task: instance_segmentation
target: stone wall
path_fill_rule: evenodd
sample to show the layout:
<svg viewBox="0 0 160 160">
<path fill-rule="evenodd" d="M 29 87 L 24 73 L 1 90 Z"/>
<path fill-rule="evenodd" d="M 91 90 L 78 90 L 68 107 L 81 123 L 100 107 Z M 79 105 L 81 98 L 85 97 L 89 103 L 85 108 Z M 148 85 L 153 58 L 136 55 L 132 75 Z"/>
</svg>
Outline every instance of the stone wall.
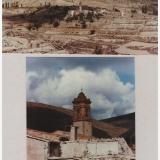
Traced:
<svg viewBox="0 0 160 160">
<path fill-rule="evenodd" d="M 126 158 L 126 160 L 131 159 L 133 156 L 132 150 L 129 147 L 126 142 L 123 138 L 105 139 L 94 140 L 90 141 L 82 140 L 72 141 L 50 142 L 42 139 L 30 137 L 27 137 L 27 160 L 44 160 L 60 158 L 67 158 L 65 159 L 74 158 L 80 158 L 103 157 L 116 157 L 120 158 L 122 155 L 122 159 Z"/>
<path fill-rule="evenodd" d="M 47 160 L 49 155 L 48 156 L 48 151 L 49 145 L 48 147 L 48 142 L 37 139 L 31 138 L 32 137 L 27 137 L 27 160 Z"/>
<path fill-rule="evenodd" d="M 92 136 L 92 122 L 86 121 L 77 121 L 79 122 L 74 122 L 73 126 L 74 125 L 76 127 L 78 127 L 77 132 L 79 134 L 81 134 L 87 136 Z"/>
<path fill-rule="evenodd" d="M 61 142 L 61 149 L 62 157 L 80 157 L 95 156 L 102 155 L 100 156 L 111 154 L 117 154 L 119 153 L 118 148 L 119 148 L 118 143 L 118 141 L 100 141 L 102 142 L 94 141 L 83 141 L 73 142 L 69 141 L 71 142 Z"/>
</svg>

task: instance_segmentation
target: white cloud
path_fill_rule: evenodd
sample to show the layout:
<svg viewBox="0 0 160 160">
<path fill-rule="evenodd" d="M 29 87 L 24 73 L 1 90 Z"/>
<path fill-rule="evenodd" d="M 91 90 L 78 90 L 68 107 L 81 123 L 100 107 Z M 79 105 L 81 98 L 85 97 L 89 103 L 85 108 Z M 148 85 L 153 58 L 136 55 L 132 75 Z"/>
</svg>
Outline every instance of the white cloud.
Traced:
<svg viewBox="0 0 160 160">
<path fill-rule="evenodd" d="M 92 103 L 91 106 L 93 110 L 94 116 L 99 119 L 110 117 L 111 115 L 115 115 L 119 113 L 126 113 L 134 111 L 134 86 L 130 83 L 124 84 L 120 79 L 116 72 L 112 70 L 108 69 L 104 69 L 97 73 L 92 71 L 86 70 L 82 67 L 78 67 L 73 69 L 67 70 L 62 69 L 56 77 L 49 75 L 49 73 L 43 71 L 43 74 L 38 75 L 37 73 L 32 71 L 27 73 L 27 98 L 29 101 L 33 101 L 67 107 L 72 106 L 72 100 L 76 97 L 82 87 L 86 95 L 91 99 Z M 33 78 L 36 85 L 35 89 L 30 87 L 33 86 L 33 84 Z M 100 110 L 96 112 L 95 114 L 94 110 Z M 40 78 L 43 81 L 39 81 Z"/>
</svg>

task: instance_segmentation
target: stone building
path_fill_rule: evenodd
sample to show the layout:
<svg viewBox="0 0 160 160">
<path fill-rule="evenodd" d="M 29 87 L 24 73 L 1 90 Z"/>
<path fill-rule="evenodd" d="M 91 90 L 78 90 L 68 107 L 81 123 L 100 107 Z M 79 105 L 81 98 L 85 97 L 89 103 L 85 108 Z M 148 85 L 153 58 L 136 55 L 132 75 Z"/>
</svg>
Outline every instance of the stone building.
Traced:
<svg viewBox="0 0 160 160">
<path fill-rule="evenodd" d="M 113 160 L 119 160 L 123 159 L 128 160 L 134 159 L 134 156 L 131 150 L 128 146 L 126 142 L 123 138 L 106 139 L 102 139 L 84 140 L 79 140 L 71 141 L 66 139 L 65 141 L 60 139 L 61 135 L 57 135 L 56 133 L 49 133 L 31 130 L 27 130 L 27 160 L 46 160 L 71 159 L 69 160 L 76 159 L 78 160 L 83 159 L 91 159 L 93 158 L 98 160 L 99 159 L 103 159 L 101 158 L 108 160 L 108 159 Z"/>
<path fill-rule="evenodd" d="M 53 133 L 52 134 L 44 132 L 32 130 L 28 129 L 27 132 L 27 160 L 46 160 L 49 158 L 47 157 L 56 156 L 60 156 L 60 143 L 59 145 L 60 137 L 62 137 L 58 135 Z"/>
<path fill-rule="evenodd" d="M 90 106 L 91 102 L 90 99 L 87 98 L 83 92 L 80 92 L 77 98 L 74 99 L 72 103 L 73 103 L 73 114 L 74 112 L 73 119 L 73 126 L 76 127 L 77 127 L 77 134 L 81 134 L 82 135 L 91 137 L 92 135 L 92 123 L 91 119 Z"/>
<path fill-rule="evenodd" d="M 92 136 L 92 126 L 91 109 L 90 105 L 92 101 L 81 91 L 78 95 L 73 101 L 73 123 L 70 132 L 65 131 L 57 130 L 53 132 L 44 132 L 31 129 L 27 129 L 27 160 L 46 160 L 71 159 L 69 160 L 76 159 L 95 159 L 99 160 L 103 158 L 105 160 L 122 160 L 120 159 L 130 160 L 135 159 L 134 155 L 132 151 L 126 142 L 124 138 L 116 138 L 100 139 Z"/>
</svg>

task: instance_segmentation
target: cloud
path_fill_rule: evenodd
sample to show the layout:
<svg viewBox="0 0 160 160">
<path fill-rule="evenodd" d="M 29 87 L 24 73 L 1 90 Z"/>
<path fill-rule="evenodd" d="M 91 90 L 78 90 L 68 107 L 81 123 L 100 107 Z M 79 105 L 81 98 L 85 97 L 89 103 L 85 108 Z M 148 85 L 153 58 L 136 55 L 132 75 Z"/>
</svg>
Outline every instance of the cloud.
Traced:
<svg viewBox="0 0 160 160">
<path fill-rule="evenodd" d="M 51 75 L 51 73 L 44 70 L 40 72 L 32 71 L 27 71 L 27 100 L 30 101 L 45 103 L 49 104 L 54 105 L 62 106 L 66 108 L 72 108 L 72 102 L 73 98 L 75 98 L 82 88 L 86 95 L 91 99 L 92 103 L 91 105 L 93 117 L 99 119 L 107 118 L 113 116 L 129 113 L 134 111 L 134 85 L 130 83 L 126 83 L 122 82 L 117 73 L 113 70 L 106 68 L 96 72 L 89 70 L 84 69 L 86 68 L 80 67 L 76 67 L 73 69 L 61 69 L 56 76 Z"/>
<path fill-rule="evenodd" d="M 41 70 L 45 70 L 44 69 L 51 73 L 52 73 L 54 69 L 54 73 L 55 72 L 63 69 L 64 68 L 68 70 L 71 69 L 79 67 L 83 67 L 88 70 L 95 71 L 93 72 L 98 72 L 102 70 L 104 68 L 109 68 L 112 70 L 116 70 L 122 81 L 127 82 L 129 81 L 133 83 L 134 85 L 134 58 L 132 57 L 124 57 L 126 58 L 120 57 L 106 57 L 108 58 L 100 57 L 27 57 L 27 71 L 35 71 L 41 72 Z M 56 73 L 52 74 L 54 76 L 55 74 Z"/>
</svg>

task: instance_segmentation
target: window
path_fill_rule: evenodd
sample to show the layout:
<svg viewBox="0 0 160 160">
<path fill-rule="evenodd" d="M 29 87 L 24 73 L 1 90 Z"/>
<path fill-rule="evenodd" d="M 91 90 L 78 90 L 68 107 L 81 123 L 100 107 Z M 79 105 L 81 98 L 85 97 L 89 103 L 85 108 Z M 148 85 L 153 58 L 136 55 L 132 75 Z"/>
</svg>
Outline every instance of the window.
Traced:
<svg viewBox="0 0 160 160">
<path fill-rule="evenodd" d="M 60 143 L 52 142 L 50 142 L 49 147 L 50 145 L 49 154 L 51 156 L 60 157 L 61 156 Z"/>
</svg>

